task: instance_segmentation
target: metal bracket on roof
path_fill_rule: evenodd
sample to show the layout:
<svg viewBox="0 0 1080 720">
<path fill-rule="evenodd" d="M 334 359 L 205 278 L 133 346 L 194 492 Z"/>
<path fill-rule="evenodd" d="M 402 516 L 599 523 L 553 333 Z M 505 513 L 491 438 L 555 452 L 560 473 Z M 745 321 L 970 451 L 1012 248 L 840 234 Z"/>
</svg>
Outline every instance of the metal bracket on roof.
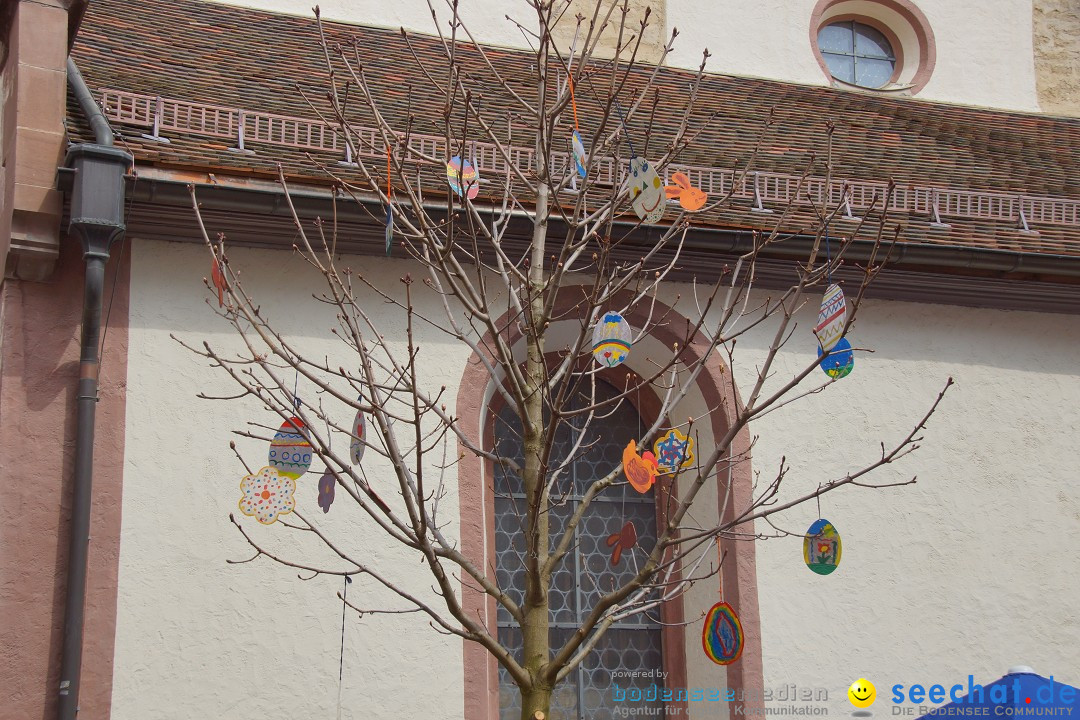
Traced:
<svg viewBox="0 0 1080 720">
<path fill-rule="evenodd" d="M 160 135 L 159 133 L 163 111 L 163 98 L 159 95 L 155 101 L 155 107 L 151 134 L 141 134 L 141 138 L 155 142 L 159 142 L 168 144 L 172 141 Z"/>
<path fill-rule="evenodd" d="M 931 192 L 931 202 L 930 204 L 931 218 L 930 226 L 935 228 L 944 229 L 951 228 L 951 225 L 942 221 L 939 210 L 939 194 L 936 189 Z"/>
<path fill-rule="evenodd" d="M 338 161 L 338 164 L 344 166 L 354 168 L 358 168 L 360 165 L 353 160 L 351 146 L 347 141 L 345 144 L 345 159 Z"/>
<path fill-rule="evenodd" d="M 1021 234 L 1032 235 L 1039 235 L 1039 232 L 1030 228 L 1027 221 L 1021 201 L 1018 205 L 1018 221 L 1017 228 Z"/>
<path fill-rule="evenodd" d="M 237 152 L 247 154 L 255 154 L 255 151 L 245 148 L 244 144 L 245 124 L 245 119 L 246 113 L 240 110 L 238 120 L 238 134 L 237 132 L 238 143 L 236 147 L 227 148 L 233 152 Z"/>
<path fill-rule="evenodd" d="M 765 208 L 762 203 L 761 193 L 759 187 L 759 177 L 758 173 L 754 173 L 754 204 L 751 208 L 751 212 L 768 213 L 773 213 L 773 210 Z"/>
<path fill-rule="evenodd" d="M 848 221 L 853 221 L 858 222 L 862 220 L 862 218 L 853 215 L 850 200 L 851 191 L 849 187 L 845 187 L 843 193 L 843 198 L 842 202 L 843 212 L 842 219 Z"/>
</svg>

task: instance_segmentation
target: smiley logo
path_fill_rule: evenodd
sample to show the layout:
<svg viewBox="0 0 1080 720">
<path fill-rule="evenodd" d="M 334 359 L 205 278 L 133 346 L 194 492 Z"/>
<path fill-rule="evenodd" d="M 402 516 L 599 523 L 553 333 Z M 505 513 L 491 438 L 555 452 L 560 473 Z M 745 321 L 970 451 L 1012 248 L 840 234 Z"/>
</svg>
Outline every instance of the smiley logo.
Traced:
<svg viewBox="0 0 1080 720">
<path fill-rule="evenodd" d="M 863 677 L 852 683 L 847 692 L 849 700 L 855 708 L 866 708 L 872 705 L 876 699 L 876 689 L 874 685 Z"/>
</svg>

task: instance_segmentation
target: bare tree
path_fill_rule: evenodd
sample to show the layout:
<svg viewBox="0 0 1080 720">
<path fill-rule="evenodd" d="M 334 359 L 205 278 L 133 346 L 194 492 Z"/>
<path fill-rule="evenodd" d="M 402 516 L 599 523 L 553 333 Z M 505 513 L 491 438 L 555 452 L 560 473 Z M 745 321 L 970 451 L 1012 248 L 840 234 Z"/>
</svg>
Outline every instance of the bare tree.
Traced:
<svg viewBox="0 0 1080 720">
<path fill-rule="evenodd" d="M 735 437 L 754 420 L 826 389 L 836 378 L 822 380 L 816 359 L 789 377 L 777 377 L 773 361 L 796 334 L 794 315 L 826 286 L 857 238 L 873 242 L 840 332 L 851 329 L 867 287 L 884 266 L 891 243 L 887 192 L 876 199 L 855 230 L 829 244 L 827 229 L 845 205 L 810 189 L 822 167 L 829 187 L 830 158 L 808 158 L 795 199 L 775 211 L 774 230 L 757 233 L 752 247 L 718 277 L 693 279 L 691 297 L 680 299 L 685 320 L 662 355 L 651 352 L 649 370 L 628 374 L 613 398 L 596 395 L 603 367 L 593 362 L 593 330 L 608 312 L 644 318 L 631 339 L 635 343 L 674 321 L 659 296 L 679 270 L 689 228 L 713 211 L 737 206 L 754 167 L 756 151 L 743 158 L 730 190 L 706 195 L 691 187 L 688 175 L 675 178 L 691 201 L 659 205 L 669 218 L 641 241 L 643 224 L 657 220 L 651 204 L 658 187 L 639 186 L 648 171 L 635 151 L 654 153 L 654 167 L 672 175 L 714 116 L 698 108 L 708 51 L 671 116 L 680 120 L 661 129 L 655 125 L 662 69 L 635 61 L 650 15 L 632 25 L 628 3 L 598 2 L 589 16 L 570 16 L 568 0 L 529 0 L 530 21 L 517 23 L 532 50 L 513 76 L 462 25 L 455 0 L 447 0 L 448 23 L 436 20 L 438 63 L 416 48 L 421 40 L 401 31 L 430 104 L 415 104 L 405 120 L 384 108 L 382 80 L 368 76 L 356 44 L 317 23 L 329 79 L 325 97 L 306 92 L 311 108 L 347 142 L 354 168 L 310 159 L 335 181 L 335 197 L 372 209 L 372 223 L 387 223 L 388 248 L 408 257 L 415 269 L 401 279 L 400 293 L 341 264 L 335 219 L 305 223 L 293 208 L 298 255 L 324 276 L 327 286 L 316 295 L 334 315 L 332 331 L 356 358 L 352 368 L 309 356 L 271 325 L 225 252 L 224 237 L 212 238 L 198 218 L 213 259 L 219 302 L 211 304 L 243 341 L 244 355 L 226 355 L 209 344 L 192 348 L 286 422 L 295 415 L 332 482 L 384 533 L 423 558 L 437 595 L 420 596 L 403 589 L 392 568 L 377 567 L 297 510 L 285 527 L 317 537 L 342 562 L 325 567 L 261 547 L 236 518 L 230 518 L 260 556 L 320 574 L 368 576 L 402 598 L 406 611 L 423 613 L 434 629 L 480 644 L 497 660 L 520 690 L 522 718 L 548 717 L 553 688 L 581 663 L 615 621 L 654 610 L 720 570 L 712 550 L 725 536 L 754 540 L 753 523 L 846 486 L 885 487 L 868 481 L 869 473 L 915 450 L 944 389 L 908 433 L 867 465 L 791 500 L 779 500 L 787 464 L 756 480 L 750 503 L 734 508 L 730 475 L 749 451 L 734 452 Z M 561 644 L 553 645 L 549 599 L 553 574 L 574 554 L 574 531 L 597 498 L 624 487 L 628 476 L 620 466 L 592 482 L 566 522 L 554 524 L 551 510 L 565 501 L 567 467 L 604 433 L 604 418 L 646 389 L 660 400 L 655 419 L 635 441 L 647 449 L 668 423 L 690 437 L 699 418 L 672 418 L 715 352 L 733 368 L 740 336 L 769 327 L 773 338 L 750 386 L 736 390 L 733 372 L 725 373 L 738 407 L 709 407 L 730 417 L 726 433 L 707 442 L 691 464 L 662 471 L 656 486 L 663 517 L 654 547 L 637 547 L 636 572 L 596 600 L 583 623 Z M 470 453 L 513 477 L 525 499 L 517 508 L 524 545 L 524 588 L 501 587 L 492 568 L 464 555 L 439 508 L 457 460 Z M 487 443 L 446 408 L 446 389 L 426 382 L 415 331 L 423 323 L 469 348 L 485 369 L 495 393 L 512 412 L 522 452 L 515 456 Z M 808 256 L 793 266 L 790 286 L 770 294 L 752 293 L 761 260 L 796 224 L 814 242 Z M 521 629 L 524 652 L 515 655 L 462 601 L 468 592 L 490 596 Z M 394 496 L 383 497 L 333 435 L 349 437 L 394 468 Z M 364 438 L 321 405 L 295 404 L 293 375 L 368 418 Z M 725 511 L 709 523 L 688 514 L 708 483 L 718 483 Z M 570 144 L 580 102 L 591 109 L 582 134 L 591 146 L 579 174 Z M 365 308 L 364 299 L 377 298 L 400 313 L 400 325 L 380 327 Z M 468 159 L 487 176 L 482 187 L 463 161 L 456 166 L 458 191 L 447 191 L 444 170 L 451 155 Z M 413 302 L 418 280 L 438 298 L 441 316 L 427 316 Z M 575 27 L 571 47 L 558 47 L 552 32 L 559 24 Z M 613 58 L 597 56 L 601 33 L 617 38 Z M 832 128 L 822 124 L 821 135 L 831 149 Z M 267 439 L 256 426 L 237 433 Z M 669 55 L 678 31 L 673 31 L 662 53 Z M 553 341 L 553 327 L 572 328 Z M 629 464 L 643 462 L 631 449 Z M 763 139 L 772 126 L 762 118 Z"/>
</svg>

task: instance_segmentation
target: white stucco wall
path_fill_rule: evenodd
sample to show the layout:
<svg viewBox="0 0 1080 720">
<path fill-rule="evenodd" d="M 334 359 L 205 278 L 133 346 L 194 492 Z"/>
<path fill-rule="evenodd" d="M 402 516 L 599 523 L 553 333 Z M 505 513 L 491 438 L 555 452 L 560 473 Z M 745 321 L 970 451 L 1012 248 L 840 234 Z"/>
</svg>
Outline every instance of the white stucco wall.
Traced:
<svg viewBox="0 0 1080 720">
<path fill-rule="evenodd" d="M 834 717 L 851 712 L 843 692 L 861 675 L 878 685 L 877 716 L 888 715 L 888 686 L 994 680 L 1019 661 L 1073 684 L 1080 683 L 1080 621 L 1072 607 L 1080 582 L 1071 571 L 1080 548 L 1080 492 L 1074 482 L 1080 424 L 1080 378 L 1074 364 L 1080 333 L 1073 316 L 979 310 L 907 303 L 867 302 L 850 339 L 876 352 L 858 356 L 854 373 L 821 394 L 755 422 L 754 468 L 767 478 L 784 455 L 791 467 L 782 502 L 857 467 L 908 431 L 950 375 L 957 381 L 925 435 L 922 449 L 873 477 L 887 483 L 918 474 L 919 484 L 886 490 L 846 488 L 822 500 L 822 515 L 836 524 L 844 543 L 842 566 L 825 578 L 803 566 L 801 535 L 818 513 L 812 504 L 791 510 L 776 522 L 797 537 L 758 542 L 758 575 L 766 687 L 826 688 Z M 228 450 L 229 432 L 251 421 L 279 424 L 255 403 L 198 401 L 196 392 L 234 393 L 231 383 L 168 338 L 235 348 L 236 341 L 205 305 L 206 252 L 202 247 L 137 240 L 133 244 L 126 456 L 113 711 L 114 720 L 203 717 L 336 717 L 341 605 L 334 595 L 341 581 L 320 578 L 306 582 L 263 558 L 237 567 L 224 562 L 252 555 L 226 517 L 235 512 L 241 469 Z M 364 618 L 348 614 L 343 717 L 395 718 L 413 716 L 463 717 L 461 642 L 435 634 L 417 614 Z M 310 297 L 317 278 L 286 252 L 232 250 L 231 256 L 280 329 L 314 353 L 345 359 L 328 331 L 332 320 Z M 324 516 L 316 505 L 313 479 L 300 482 L 299 508 L 322 526 L 347 531 L 349 543 L 419 593 L 431 585 L 425 569 L 336 505 Z M 468 353 L 423 328 L 424 370 L 433 386 L 457 387 Z M 686 628 L 689 686 L 726 687 L 726 673 L 702 656 L 699 620 Z M 776 365 L 774 385 L 814 357 L 811 307 Z M 773 331 L 766 326 L 740 339 L 734 376 L 745 394 Z M 354 263 L 393 288 L 409 266 L 402 261 L 367 257 Z M 266 528 L 242 516 L 245 528 L 284 553 L 303 542 L 280 525 Z M 386 606 L 386 596 L 364 580 L 350 587 L 349 597 L 362 606 Z M 688 598 L 687 619 L 715 601 L 715 587 L 702 584 Z M 456 533 L 459 500 L 452 490 L 442 502 L 449 533 Z M 265 455 L 265 442 L 236 439 L 255 468 Z M 670 287 L 668 299 L 687 307 L 690 288 Z M 691 708 L 693 718 L 725 716 L 716 706 Z M 365 308 L 384 320 L 391 316 L 374 300 Z M 300 395 L 314 402 L 317 396 L 301 382 Z M 367 461 L 375 480 L 389 475 Z M 701 412 L 692 399 L 679 412 Z"/>
<path fill-rule="evenodd" d="M 133 243 L 126 449 L 113 708 L 113 720 L 196 718 L 336 717 L 342 604 L 334 595 L 343 586 L 340 578 L 297 579 L 297 573 L 263 558 L 242 566 L 225 563 L 254 555 L 227 518 L 231 512 L 257 540 L 283 555 L 338 569 L 346 568 L 306 537 L 279 524 L 263 527 L 236 509 L 243 470 L 228 448 L 233 438 L 253 471 L 266 464 L 267 443 L 229 435 L 250 421 L 278 427 L 280 420 L 254 402 L 214 402 L 196 399 L 196 393 L 236 395 L 234 383 L 170 339 L 170 333 L 199 347 L 204 339 L 224 351 L 241 349 L 229 327 L 210 313 L 202 280 L 209 272 L 206 250 L 197 246 L 137 241 Z M 415 718 L 442 707 L 447 718 L 462 716 L 462 642 L 434 633 L 419 614 L 357 617 L 347 613 L 343 699 L 344 718 Z M 318 278 L 290 253 L 233 250 L 229 253 L 275 323 L 306 351 L 355 366 L 329 331 L 334 319 L 311 296 Z M 297 486 L 297 509 L 364 561 L 369 561 L 418 596 L 430 596 L 431 574 L 417 571 L 416 558 L 389 540 L 338 490 L 338 499 L 327 515 L 317 505 L 318 460 Z M 425 374 L 433 389 L 460 379 L 466 355 L 442 342 L 431 328 L 416 328 L 431 361 Z M 362 608 L 407 608 L 369 578 L 360 578 L 349 587 L 349 600 Z M 392 504 L 394 479 L 388 466 L 370 449 L 363 460 L 373 487 Z M 364 258 L 363 271 L 384 272 L 387 286 L 394 291 L 405 264 Z M 459 511 L 457 493 L 452 491 L 440 504 L 442 519 L 455 536 Z M 321 398 L 301 379 L 298 393 L 304 401 L 316 405 Z M 365 309 L 385 324 L 385 308 L 374 301 Z M 347 426 L 355 412 L 342 408 L 339 421 Z M 456 487 L 452 468 L 447 482 Z M 455 393 L 446 400 L 452 411 Z"/>
<path fill-rule="evenodd" d="M 1033 41 L 1032 0 L 916 0 L 915 4 L 926 17 L 936 39 L 937 63 L 928 85 L 918 94 L 919 99 L 1024 111 L 1038 111 Z M 814 85 L 828 85 L 810 44 L 809 24 L 817 0 L 761 0 L 702 4 L 691 0 L 656 0 L 663 10 L 647 37 L 648 45 L 659 47 L 676 27 L 680 33 L 668 65 L 697 69 L 704 47 L 713 54 L 706 68 L 711 72 Z M 429 4 L 423 0 L 383 3 L 372 0 L 331 0 L 319 3 L 324 17 L 335 20 L 433 33 Z M 527 47 L 522 32 L 503 18 L 507 13 L 527 26 L 535 23 L 535 13 L 524 3 L 501 0 L 463 0 L 460 5 L 461 16 L 479 42 L 515 47 Z M 230 4 L 308 16 L 311 3 L 294 0 L 228 0 Z M 443 3 L 433 3 L 445 28 L 449 12 Z M 573 25 L 573 13 L 567 13 L 564 22 Z M 568 50 L 572 36 L 571 30 L 564 39 Z M 634 0 L 635 11 L 644 3 Z"/>
</svg>

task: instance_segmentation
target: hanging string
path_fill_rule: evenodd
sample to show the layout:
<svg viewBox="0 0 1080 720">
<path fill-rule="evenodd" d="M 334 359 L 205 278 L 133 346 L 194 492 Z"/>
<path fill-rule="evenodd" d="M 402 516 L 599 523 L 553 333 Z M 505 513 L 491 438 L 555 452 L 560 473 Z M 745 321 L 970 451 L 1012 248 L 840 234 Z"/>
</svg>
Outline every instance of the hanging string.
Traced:
<svg viewBox="0 0 1080 720">
<path fill-rule="evenodd" d="M 716 544 L 718 559 L 718 569 L 717 573 L 718 583 L 718 592 L 720 596 L 720 600 L 723 601 L 723 581 L 722 574 L 723 552 L 721 546 L 721 540 L 719 535 L 717 535 Z"/>
<path fill-rule="evenodd" d="M 819 483 L 818 489 L 818 493 L 815 497 L 817 505 L 817 517 L 819 521 L 821 517 L 820 500 L 820 493 L 821 487 Z"/>
<path fill-rule="evenodd" d="M 825 240 L 827 259 L 827 284 L 832 285 L 831 274 L 831 256 L 829 232 L 829 226 L 826 222 L 825 229 Z"/>
<path fill-rule="evenodd" d="M 346 602 L 348 585 L 352 582 L 351 578 L 347 574 L 344 579 L 344 587 L 342 596 L 343 600 L 342 613 L 341 638 L 341 646 L 339 660 L 339 686 L 337 702 L 337 719 L 341 720 L 342 708 L 343 665 L 345 633 Z"/>
<path fill-rule="evenodd" d="M 635 152 L 630 138 L 630 134 L 626 124 L 624 115 L 620 104 L 617 98 L 613 98 L 617 110 L 620 118 L 620 122 L 624 131 L 631 154 L 632 157 L 636 157 L 636 152 Z"/>
<path fill-rule="evenodd" d="M 571 73 L 567 75 L 568 79 L 574 122 L 575 131 L 579 130 L 578 116 L 577 112 L 573 78 Z"/>
<path fill-rule="evenodd" d="M 298 380 L 299 372 L 298 374 L 298 367 L 295 371 L 294 381 L 294 385 L 293 402 L 294 408 L 298 410 L 302 404 L 300 399 L 298 395 Z"/>
</svg>

